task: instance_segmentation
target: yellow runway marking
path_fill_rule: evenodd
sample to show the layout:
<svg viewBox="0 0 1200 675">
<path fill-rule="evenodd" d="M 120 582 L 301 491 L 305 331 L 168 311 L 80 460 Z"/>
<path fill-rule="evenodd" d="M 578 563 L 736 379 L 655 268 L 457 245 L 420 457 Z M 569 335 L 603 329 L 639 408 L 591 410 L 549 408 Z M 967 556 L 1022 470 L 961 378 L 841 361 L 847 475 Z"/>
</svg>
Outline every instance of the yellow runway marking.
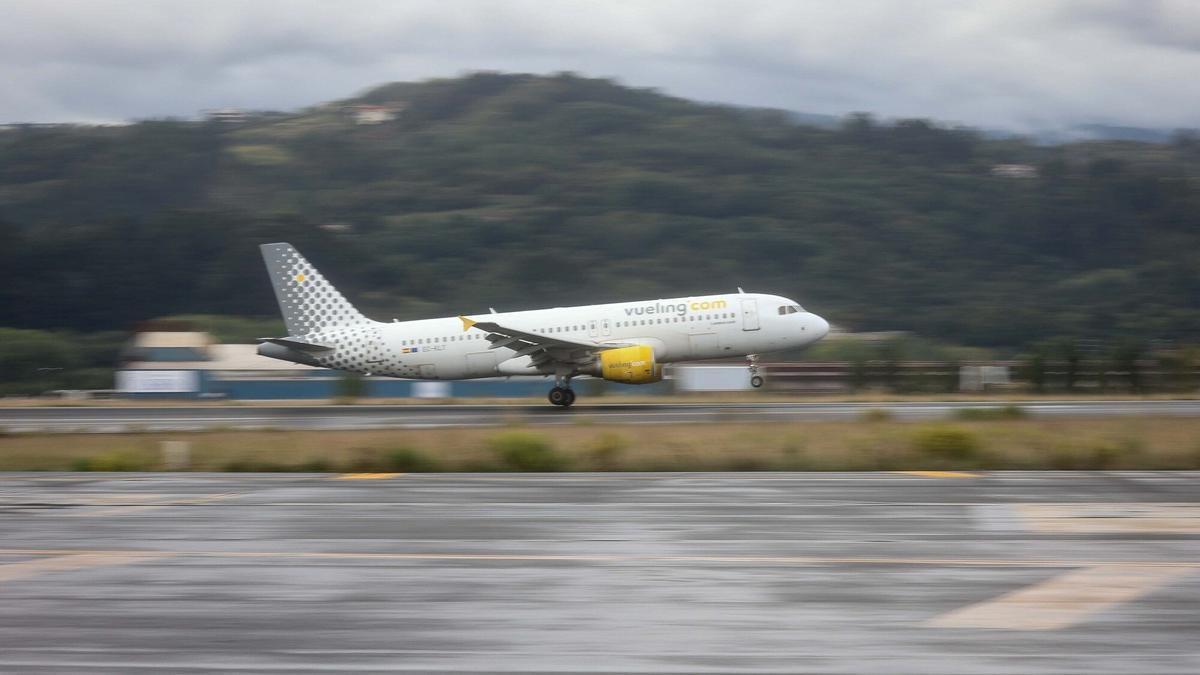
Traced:
<svg viewBox="0 0 1200 675">
<path fill-rule="evenodd" d="M 1121 603 L 1133 600 L 1191 571 L 1185 567 L 1169 567 L 1128 564 L 1107 564 L 1069 572 L 993 599 L 946 613 L 927 622 L 928 626 L 947 628 L 981 628 L 1015 630 L 1055 630 L 1069 627 L 1083 621 L 1093 614 Z"/>
<path fill-rule="evenodd" d="M 910 475 L 922 477 L 937 478 L 970 478 L 979 477 L 980 474 L 967 472 L 945 471 L 931 471 L 914 470 L 910 471 L 895 471 L 891 473 Z"/>
<path fill-rule="evenodd" d="M 347 480 L 362 480 L 383 479 L 387 479 L 405 475 L 402 473 L 350 473 L 337 476 L 338 479 Z"/>
<path fill-rule="evenodd" d="M 1124 533 L 1200 534 L 1200 504 L 1096 503 L 1074 504 L 1051 503 L 1044 504 L 1029 503 L 1015 505 L 1015 509 L 1032 531 L 1045 533 L 1088 534 Z"/>
<path fill-rule="evenodd" d="M 16 580 L 47 573 L 66 571 L 98 566 L 130 564 L 165 557 L 172 554 L 155 552 L 97 552 L 95 553 L 76 553 L 16 563 L 0 564 L 0 582 Z"/>
</svg>

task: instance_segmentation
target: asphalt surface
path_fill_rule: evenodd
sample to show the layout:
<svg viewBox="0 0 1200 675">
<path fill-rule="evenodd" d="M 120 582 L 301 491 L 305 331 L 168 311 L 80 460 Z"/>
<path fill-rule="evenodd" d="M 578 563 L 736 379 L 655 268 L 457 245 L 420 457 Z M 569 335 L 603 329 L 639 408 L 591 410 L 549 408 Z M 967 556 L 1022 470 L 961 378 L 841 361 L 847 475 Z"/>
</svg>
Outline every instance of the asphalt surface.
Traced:
<svg viewBox="0 0 1200 675">
<path fill-rule="evenodd" d="M 516 422 L 533 425 L 576 424 L 582 419 L 617 424 L 720 422 L 768 420 L 779 421 L 856 419 L 871 410 L 886 410 L 901 420 L 923 420 L 947 418 L 967 408 L 996 408 L 1007 403 L 949 401 L 945 402 L 818 403 L 812 402 L 756 403 L 648 403 L 642 404 L 584 403 L 563 411 L 548 404 L 356 405 L 214 407 L 210 406 L 120 407 L 22 407 L 0 408 L 0 429 L 12 432 L 82 432 L 169 431 L 272 428 L 327 430 L 501 425 Z M 1049 417 L 1091 417 L 1129 415 L 1200 416 L 1200 400 L 1038 401 L 1013 401 L 1029 415 Z"/>
<path fill-rule="evenodd" d="M 433 475 L 0 474 L 0 673 L 538 672 L 543 673 L 1196 673 L 1200 664 L 1200 473 L 1013 473 Z"/>
</svg>

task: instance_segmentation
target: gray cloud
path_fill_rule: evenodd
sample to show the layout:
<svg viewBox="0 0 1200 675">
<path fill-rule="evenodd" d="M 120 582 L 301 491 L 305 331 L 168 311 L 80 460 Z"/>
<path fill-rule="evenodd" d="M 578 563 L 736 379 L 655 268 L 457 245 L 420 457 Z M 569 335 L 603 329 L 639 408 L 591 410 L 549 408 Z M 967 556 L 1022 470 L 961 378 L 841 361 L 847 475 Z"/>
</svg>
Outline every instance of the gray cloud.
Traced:
<svg viewBox="0 0 1200 675">
<path fill-rule="evenodd" d="M 285 110 L 345 96 L 381 82 L 445 76 L 472 70 L 547 72 L 572 70 L 697 99 L 835 114 L 864 109 L 885 116 L 924 116 L 982 126 L 1032 128 L 1092 122 L 1168 127 L 1199 126 L 1200 88 L 1191 86 L 1192 74 L 1200 71 L 1200 4 L 1186 0 L 999 0 L 964 3 L 952 0 L 831 2 L 682 0 L 534 1 L 442 0 L 309 2 L 216 0 L 154 3 L 113 0 L 59 1 L 7 0 L 0 25 L 0 121 L 111 121 L 159 116 L 193 116 L 199 109 L 228 106 Z"/>
</svg>

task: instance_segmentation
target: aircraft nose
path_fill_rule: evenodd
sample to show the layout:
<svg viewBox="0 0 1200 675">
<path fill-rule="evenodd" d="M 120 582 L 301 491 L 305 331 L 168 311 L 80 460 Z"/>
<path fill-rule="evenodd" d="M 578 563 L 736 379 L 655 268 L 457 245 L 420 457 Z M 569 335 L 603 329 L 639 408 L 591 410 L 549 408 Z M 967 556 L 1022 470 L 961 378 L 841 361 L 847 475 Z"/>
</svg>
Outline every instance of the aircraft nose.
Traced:
<svg viewBox="0 0 1200 675">
<path fill-rule="evenodd" d="M 810 313 L 809 322 L 809 331 L 811 331 L 811 336 L 814 342 L 821 339 L 827 335 L 829 331 L 829 323 L 821 317 L 815 314 Z"/>
</svg>

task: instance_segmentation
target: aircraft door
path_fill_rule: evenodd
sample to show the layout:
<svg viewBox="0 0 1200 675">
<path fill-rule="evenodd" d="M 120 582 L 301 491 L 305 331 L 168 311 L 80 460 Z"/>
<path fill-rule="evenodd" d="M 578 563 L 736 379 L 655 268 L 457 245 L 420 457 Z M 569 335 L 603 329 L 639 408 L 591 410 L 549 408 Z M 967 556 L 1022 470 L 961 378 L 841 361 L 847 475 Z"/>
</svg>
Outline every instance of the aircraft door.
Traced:
<svg viewBox="0 0 1200 675">
<path fill-rule="evenodd" d="M 742 327 L 744 331 L 752 331 L 760 329 L 760 324 L 756 299 L 741 299 Z"/>
<path fill-rule="evenodd" d="M 595 320 L 590 320 L 588 323 L 588 329 L 590 337 L 598 337 L 598 322 Z"/>
<path fill-rule="evenodd" d="M 606 336 L 611 336 L 611 321 L 607 318 L 601 320 L 602 335 Z"/>
</svg>

